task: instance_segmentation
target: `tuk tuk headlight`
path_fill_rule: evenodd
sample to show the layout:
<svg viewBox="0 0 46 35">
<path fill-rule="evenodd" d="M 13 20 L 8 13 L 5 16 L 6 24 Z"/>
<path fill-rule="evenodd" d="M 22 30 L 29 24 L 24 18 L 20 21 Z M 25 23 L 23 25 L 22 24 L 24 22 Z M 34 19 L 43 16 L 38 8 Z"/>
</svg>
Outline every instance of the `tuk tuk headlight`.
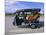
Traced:
<svg viewBox="0 0 46 35">
<path fill-rule="evenodd" d="M 23 19 L 23 17 L 19 17 L 19 19 Z"/>
</svg>

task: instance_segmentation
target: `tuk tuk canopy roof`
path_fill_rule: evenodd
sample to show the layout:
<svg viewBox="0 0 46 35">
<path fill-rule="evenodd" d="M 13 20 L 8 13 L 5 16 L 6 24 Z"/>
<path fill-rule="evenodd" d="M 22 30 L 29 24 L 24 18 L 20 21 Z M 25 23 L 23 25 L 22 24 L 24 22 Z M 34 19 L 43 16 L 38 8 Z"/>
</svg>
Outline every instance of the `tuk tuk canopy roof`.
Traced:
<svg viewBox="0 0 46 35">
<path fill-rule="evenodd" d="M 19 12 L 40 12 L 41 9 L 19 9 L 21 10 L 16 10 L 17 14 Z"/>
</svg>

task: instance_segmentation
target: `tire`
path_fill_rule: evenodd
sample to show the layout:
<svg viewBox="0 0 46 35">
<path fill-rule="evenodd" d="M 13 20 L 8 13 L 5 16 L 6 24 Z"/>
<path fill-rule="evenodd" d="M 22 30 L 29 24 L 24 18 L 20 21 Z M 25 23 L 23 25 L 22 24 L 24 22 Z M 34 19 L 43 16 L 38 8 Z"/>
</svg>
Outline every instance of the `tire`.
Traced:
<svg viewBox="0 0 46 35">
<path fill-rule="evenodd" d="M 14 27 L 15 26 L 15 22 L 13 22 Z"/>
<path fill-rule="evenodd" d="M 38 29 L 39 28 L 42 26 L 38 25 Z"/>
<path fill-rule="evenodd" d="M 17 27 L 18 24 L 15 20 L 13 23 L 14 27 L 16 25 Z"/>
<path fill-rule="evenodd" d="M 16 26 L 21 25 L 20 22 L 13 22 L 14 27 L 16 24 Z"/>
<path fill-rule="evenodd" d="M 37 28 L 40 28 L 42 26 L 39 24 L 38 23 Z"/>
<path fill-rule="evenodd" d="M 34 25 L 33 23 L 31 26 L 31 29 L 35 29 L 36 27 L 35 23 Z"/>
</svg>

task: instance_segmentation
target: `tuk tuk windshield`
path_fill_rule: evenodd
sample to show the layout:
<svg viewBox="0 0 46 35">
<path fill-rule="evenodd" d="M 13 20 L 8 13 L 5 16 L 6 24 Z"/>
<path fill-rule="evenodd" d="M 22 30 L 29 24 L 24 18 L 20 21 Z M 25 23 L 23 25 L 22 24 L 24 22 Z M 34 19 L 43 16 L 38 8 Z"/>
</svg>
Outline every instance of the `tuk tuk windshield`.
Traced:
<svg viewBox="0 0 46 35">
<path fill-rule="evenodd" d="M 34 15 L 30 12 L 23 12 L 25 13 L 21 12 L 20 11 L 19 16 L 28 15 Z"/>
</svg>

